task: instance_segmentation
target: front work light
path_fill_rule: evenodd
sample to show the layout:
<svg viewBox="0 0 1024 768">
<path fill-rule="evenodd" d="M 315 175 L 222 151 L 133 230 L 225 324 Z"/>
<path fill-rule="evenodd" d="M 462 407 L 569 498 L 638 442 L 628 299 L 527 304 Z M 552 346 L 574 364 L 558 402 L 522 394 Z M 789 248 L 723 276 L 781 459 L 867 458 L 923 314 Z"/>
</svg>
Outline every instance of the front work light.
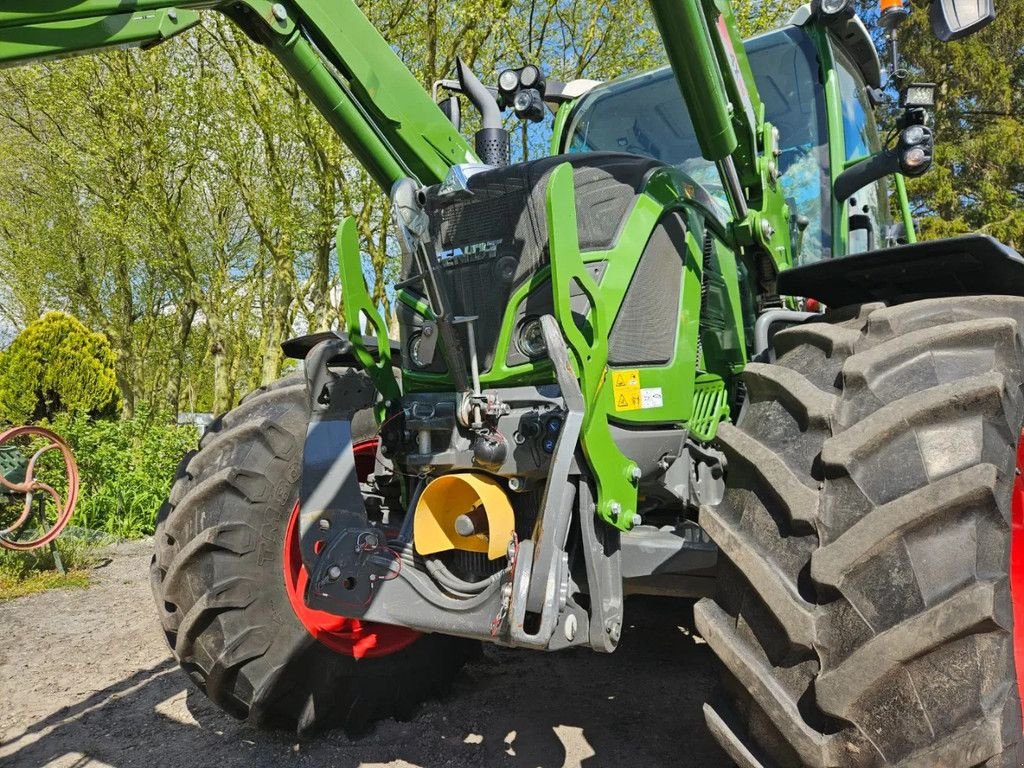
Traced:
<svg viewBox="0 0 1024 768">
<path fill-rule="evenodd" d="M 900 106 L 906 109 L 911 108 L 920 108 L 929 109 L 935 106 L 935 92 L 936 86 L 932 83 L 910 83 L 905 87 L 900 96 Z"/>
</svg>

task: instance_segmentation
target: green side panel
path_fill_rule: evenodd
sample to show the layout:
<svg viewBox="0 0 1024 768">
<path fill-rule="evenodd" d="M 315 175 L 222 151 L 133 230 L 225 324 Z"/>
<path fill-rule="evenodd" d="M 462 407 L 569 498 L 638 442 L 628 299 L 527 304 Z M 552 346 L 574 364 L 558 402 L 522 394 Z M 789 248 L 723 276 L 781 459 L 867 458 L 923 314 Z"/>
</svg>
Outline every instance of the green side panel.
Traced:
<svg viewBox="0 0 1024 768">
<path fill-rule="evenodd" d="M 40 22 L 16 26 L 0 25 L 0 64 L 10 64 L 21 61 L 42 59 L 96 50 L 114 46 L 154 46 L 198 24 L 200 18 L 197 12 L 185 10 L 159 9 L 153 11 L 120 13 L 111 15 Z M 8 11 L 0 13 L 0 19 L 12 13 Z"/>
<path fill-rule="evenodd" d="M 709 442 L 715 437 L 719 423 L 729 417 L 730 409 L 728 403 L 728 394 L 725 382 L 719 377 L 712 374 L 704 374 L 696 379 L 693 398 L 693 413 L 689 426 L 690 434 L 702 442 Z"/>
<path fill-rule="evenodd" d="M 676 318 L 665 318 L 665 322 L 678 321 L 674 352 L 671 359 L 663 365 L 632 365 L 615 367 L 609 370 L 637 371 L 637 386 L 641 391 L 641 400 L 630 402 L 628 391 L 624 405 L 622 392 L 613 387 L 606 389 L 604 403 L 615 422 L 628 425 L 683 424 L 691 417 L 692 391 L 697 361 L 697 343 L 700 321 L 702 265 L 700 242 L 692 235 L 693 221 L 687 221 L 686 243 L 679 300 Z M 618 284 L 610 283 L 607 274 L 602 284 L 603 297 L 614 313 L 618 314 L 651 232 L 666 211 L 644 195 L 639 201 L 653 208 L 648 228 L 641 237 L 631 243 L 632 256 L 619 259 L 631 267 Z M 609 274 L 614 261 L 609 259 Z M 644 390 L 649 394 L 647 399 L 642 398 Z"/>
<path fill-rule="evenodd" d="M 390 344 L 385 342 L 388 338 L 388 329 L 368 291 L 363 273 L 357 228 L 353 217 L 345 217 L 339 226 L 336 240 L 343 294 L 344 311 L 349 338 L 357 358 L 384 399 L 385 404 L 398 398 L 401 393 L 393 371 Z M 368 329 L 372 328 L 374 337 L 385 341 L 377 345 L 376 355 L 367 348 L 362 333 L 362 322 L 364 318 Z"/>
<path fill-rule="evenodd" d="M 608 348 L 611 315 L 602 299 L 600 290 L 585 266 L 579 246 L 572 166 L 565 162 L 552 173 L 546 192 L 546 201 L 555 313 L 574 361 L 585 403 L 585 414 L 581 434 L 582 448 L 597 485 L 596 513 L 603 520 L 621 530 L 630 530 L 637 511 L 636 465 L 620 451 L 612 436 L 602 390 L 606 388 Z M 572 309 L 570 285 L 574 280 L 587 297 L 591 307 L 586 329 L 577 326 Z"/>
</svg>

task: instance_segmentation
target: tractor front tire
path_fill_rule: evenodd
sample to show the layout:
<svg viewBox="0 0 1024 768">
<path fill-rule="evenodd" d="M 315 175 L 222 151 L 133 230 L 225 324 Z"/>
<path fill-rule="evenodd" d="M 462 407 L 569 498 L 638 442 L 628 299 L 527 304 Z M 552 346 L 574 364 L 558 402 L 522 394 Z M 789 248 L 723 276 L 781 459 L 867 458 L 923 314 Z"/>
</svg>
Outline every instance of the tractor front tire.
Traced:
<svg viewBox="0 0 1024 768">
<path fill-rule="evenodd" d="M 164 633 L 181 666 L 204 693 L 224 710 L 257 726 L 291 728 L 303 734 L 330 727 L 342 727 L 352 734 L 364 731 L 377 719 L 409 716 L 420 701 L 443 692 L 477 646 L 473 642 L 436 634 L 420 635 L 410 630 L 349 621 L 304 609 L 294 572 L 300 569 L 294 537 L 297 495 L 308 416 L 308 402 L 304 380 L 294 375 L 249 395 L 238 408 L 217 419 L 202 439 L 199 450 L 184 458 L 168 500 L 159 514 L 150 576 Z M 353 422 L 354 439 L 371 438 L 377 430 L 371 412 L 358 412 Z"/>
<path fill-rule="evenodd" d="M 721 548 L 722 560 L 718 595 L 697 604 L 696 626 L 723 664 L 723 697 L 704 708 L 708 726 L 733 761 L 744 768 L 910 766 L 1007 768 L 1024 765 L 1020 687 L 1022 629 L 1013 623 L 1024 620 L 1023 484 L 1018 456 L 1024 410 L 1024 298 L 989 296 L 928 300 L 894 306 L 864 305 L 789 329 L 775 336 L 775 364 L 751 364 L 745 376 L 749 397 L 736 425 L 723 425 L 717 438 L 728 457 L 728 489 L 722 504 L 701 511 L 701 524 Z"/>
</svg>

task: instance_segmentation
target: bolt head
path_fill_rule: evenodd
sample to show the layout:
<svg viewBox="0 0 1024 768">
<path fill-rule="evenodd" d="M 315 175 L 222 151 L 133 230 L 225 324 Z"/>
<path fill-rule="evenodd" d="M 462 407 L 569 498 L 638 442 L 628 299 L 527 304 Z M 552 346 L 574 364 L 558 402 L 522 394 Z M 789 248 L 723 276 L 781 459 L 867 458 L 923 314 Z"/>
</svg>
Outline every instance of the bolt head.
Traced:
<svg viewBox="0 0 1024 768">
<path fill-rule="evenodd" d="M 287 10 L 284 5 L 280 3 L 277 3 L 272 6 L 272 11 L 274 18 L 280 22 L 286 21 L 288 17 Z"/>
<path fill-rule="evenodd" d="M 640 514 L 635 514 L 632 519 L 633 528 L 642 524 L 642 518 Z"/>
<path fill-rule="evenodd" d="M 332 566 L 328 569 L 327 576 L 330 581 L 337 581 L 341 577 L 342 573 L 340 567 L 335 565 L 336 566 Z"/>
<path fill-rule="evenodd" d="M 766 219 L 762 219 L 760 228 L 762 234 L 765 239 L 770 239 L 774 234 L 774 230 L 770 222 Z"/>
<path fill-rule="evenodd" d="M 613 643 L 617 643 L 621 636 L 621 626 L 619 622 L 612 622 L 606 627 L 606 631 Z"/>
<path fill-rule="evenodd" d="M 167 16 L 169 20 L 173 22 L 177 22 L 178 18 L 176 9 L 172 8 L 168 9 Z"/>
<path fill-rule="evenodd" d="M 330 521 L 326 519 L 320 519 L 318 522 L 318 527 L 322 530 L 329 530 L 331 525 Z"/>
<path fill-rule="evenodd" d="M 618 518 L 622 511 L 621 504 L 615 501 L 611 501 L 609 505 L 609 509 L 613 517 Z"/>
<path fill-rule="evenodd" d="M 635 466 L 631 470 L 630 477 L 634 482 L 638 482 L 642 477 L 642 471 L 639 467 Z"/>
</svg>

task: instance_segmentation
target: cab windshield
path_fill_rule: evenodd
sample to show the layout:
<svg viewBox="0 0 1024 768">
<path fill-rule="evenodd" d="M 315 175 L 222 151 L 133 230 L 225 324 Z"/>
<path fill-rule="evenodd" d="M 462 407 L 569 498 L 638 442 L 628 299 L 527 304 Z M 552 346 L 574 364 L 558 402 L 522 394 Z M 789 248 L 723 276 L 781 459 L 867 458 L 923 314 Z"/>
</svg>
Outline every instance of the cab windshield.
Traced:
<svg viewBox="0 0 1024 768">
<path fill-rule="evenodd" d="M 745 44 L 768 120 L 779 129 L 782 154 L 779 159 L 781 185 L 791 211 L 806 216 L 810 223 L 805 232 L 798 262 L 808 263 L 831 257 L 831 205 L 825 101 L 816 52 L 810 40 L 797 28 L 789 27 L 753 38 Z M 702 186 L 727 210 L 727 200 L 714 164 L 703 160 L 687 109 L 671 69 L 667 67 L 600 87 L 582 101 L 571 121 L 567 151 L 618 151 L 650 156 L 680 168 Z"/>
</svg>

